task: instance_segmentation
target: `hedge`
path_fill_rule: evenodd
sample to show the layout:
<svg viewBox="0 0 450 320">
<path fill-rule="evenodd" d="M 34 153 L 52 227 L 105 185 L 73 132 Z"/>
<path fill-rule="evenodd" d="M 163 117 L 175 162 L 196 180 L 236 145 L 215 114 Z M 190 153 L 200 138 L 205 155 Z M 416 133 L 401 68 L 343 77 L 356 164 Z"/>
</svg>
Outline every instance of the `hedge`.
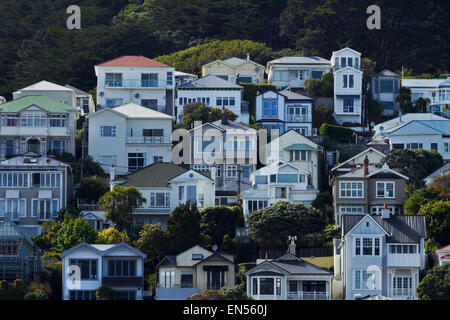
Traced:
<svg viewBox="0 0 450 320">
<path fill-rule="evenodd" d="M 330 138 L 334 140 L 349 140 L 352 138 L 354 131 L 351 129 L 344 127 L 340 126 L 330 125 L 326 123 L 322 124 L 319 131 L 320 135 L 329 137 Z"/>
</svg>

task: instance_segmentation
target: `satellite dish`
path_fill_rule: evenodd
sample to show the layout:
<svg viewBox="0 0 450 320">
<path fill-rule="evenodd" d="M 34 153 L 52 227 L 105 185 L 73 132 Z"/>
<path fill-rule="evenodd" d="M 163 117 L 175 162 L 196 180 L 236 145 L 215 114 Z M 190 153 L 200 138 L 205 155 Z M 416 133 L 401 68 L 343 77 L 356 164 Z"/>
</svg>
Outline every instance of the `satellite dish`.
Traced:
<svg viewBox="0 0 450 320">
<path fill-rule="evenodd" d="M 135 95 L 135 98 L 139 98 L 140 96 L 139 92 L 138 94 L 137 92 Z"/>
<path fill-rule="evenodd" d="M 193 173 L 190 173 L 189 176 L 191 178 L 194 176 Z"/>
<path fill-rule="evenodd" d="M 101 93 L 99 94 L 102 98 L 104 96 L 104 92 L 100 92 Z"/>
<path fill-rule="evenodd" d="M 212 247 L 212 249 L 214 252 L 217 251 L 218 247 L 215 243 Z"/>
<path fill-rule="evenodd" d="M 370 124 L 371 127 L 374 127 L 375 126 L 375 122 L 373 120 Z"/>
</svg>

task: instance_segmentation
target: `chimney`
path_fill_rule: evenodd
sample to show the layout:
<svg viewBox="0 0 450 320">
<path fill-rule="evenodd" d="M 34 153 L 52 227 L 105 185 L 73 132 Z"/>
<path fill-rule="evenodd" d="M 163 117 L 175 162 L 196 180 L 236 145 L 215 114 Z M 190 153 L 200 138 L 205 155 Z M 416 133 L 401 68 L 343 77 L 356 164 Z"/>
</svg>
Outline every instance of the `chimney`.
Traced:
<svg viewBox="0 0 450 320">
<path fill-rule="evenodd" d="M 385 202 L 384 207 L 382 210 L 382 219 L 389 219 L 390 217 L 390 210 L 388 208 L 386 203 Z"/>
<path fill-rule="evenodd" d="M 251 60 L 250 59 L 250 55 L 251 54 L 247 53 L 247 61 Z"/>
<path fill-rule="evenodd" d="M 367 155 L 366 155 L 363 161 L 364 169 L 364 176 L 368 175 L 369 171 L 369 160 Z"/>
<path fill-rule="evenodd" d="M 290 242 L 288 246 L 288 253 L 292 254 L 292 255 L 296 256 L 296 246 L 295 241 L 297 240 L 297 236 L 288 236 L 288 239 Z"/>
<path fill-rule="evenodd" d="M 109 171 L 110 171 L 110 189 L 112 192 L 113 186 L 113 182 L 115 179 L 115 170 L 114 165 L 111 165 L 111 167 Z"/>
</svg>

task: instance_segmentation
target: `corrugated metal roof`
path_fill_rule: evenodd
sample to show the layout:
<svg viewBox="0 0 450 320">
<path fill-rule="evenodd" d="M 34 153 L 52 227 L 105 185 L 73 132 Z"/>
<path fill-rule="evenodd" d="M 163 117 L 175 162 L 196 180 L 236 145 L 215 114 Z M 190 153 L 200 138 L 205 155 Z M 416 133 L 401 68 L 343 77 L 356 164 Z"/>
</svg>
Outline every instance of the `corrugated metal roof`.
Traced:
<svg viewBox="0 0 450 320">
<path fill-rule="evenodd" d="M 404 87 L 410 87 L 408 88 L 414 87 L 433 88 L 437 88 L 440 83 L 446 80 L 447 79 L 402 79 L 400 84 Z"/>
<path fill-rule="evenodd" d="M 310 150 L 317 151 L 317 148 L 314 147 L 306 144 L 293 144 L 285 148 L 283 149 L 285 150 Z"/>
<path fill-rule="evenodd" d="M 165 64 L 142 56 L 123 56 L 118 58 L 96 65 L 98 66 L 102 66 L 123 67 L 167 67 L 169 66 Z"/>
<path fill-rule="evenodd" d="M 394 215 L 387 219 L 383 219 L 382 216 L 371 216 L 390 236 L 386 239 L 388 243 L 419 243 L 421 238 L 426 236 L 426 225 L 425 216 L 413 215 Z M 342 226 L 343 234 L 345 235 L 366 215 L 343 215 Z"/>
<path fill-rule="evenodd" d="M 71 91 L 74 89 L 63 86 L 47 81 L 43 80 L 43 81 L 38 82 L 27 87 L 18 90 L 18 92 L 23 91 L 51 91 Z"/>
<path fill-rule="evenodd" d="M 57 112 L 66 113 L 70 111 L 76 109 L 70 105 L 64 104 L 51 98 L 46 96 L 36 95 L 27 95 L 5 103 L 0 105 L 0 112 L 18 112 L 33 105 L 35 105 L 49 112 Z"/>
<path fill-rule="evenodd" d="M 306 64 L 311 65 L 309 64 L 329 65 L 330 61 L 321 57 L 315 56 L 285 56 L 287 57 L 282 57 L 268 62 L 268 64 Z"/>
<path fill-rule="evenodd" d="M 173 117 L 164 113 L 159 112 L 133 103 L 129 103 L 124 105 L 113 108 L 112 107 L 113 110 L 121 113 L 128 117 L 133 118 L 142 118 L 149 119 L 147 118 L 164 119 L 169 119 L 169 120 L 173 119 Z"/>
<path fill-rule="evenodd" d="M 278 93 L 284 96 L 289 100 L 313 100 L 313 99 L 307 96 L 294 92 L 286 89 L 279 92 Z"/>
<path fill-rule="evenodd" d="M 206 76 L 192 81 L 184 84 L 178 87 L 179 89 L 188 88 L 221 88 L 225 88 L 242 89 L 243 87 L 239 85 L 234 84 L 221 78 L 211 74 L 210 74 Z"/>
</svg>

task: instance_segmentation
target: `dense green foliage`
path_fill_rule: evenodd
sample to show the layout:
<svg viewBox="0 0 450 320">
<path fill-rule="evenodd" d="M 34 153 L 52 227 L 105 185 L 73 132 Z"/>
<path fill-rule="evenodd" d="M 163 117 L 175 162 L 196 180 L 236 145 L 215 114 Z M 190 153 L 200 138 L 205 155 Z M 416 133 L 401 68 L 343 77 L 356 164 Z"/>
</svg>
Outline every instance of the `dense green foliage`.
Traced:
<svg viewBox="0 0 450 320">
<path fill-rule="evenodd" d="M 450 264 L 444 264 L 444 265 L 436 267 L 430 270 L 426 276 L 422 280 L 419 284 L 416 290 L 418 298 L 421 300 L 450 300 Z"/>
<path fill-rule="evenodd" d="M 53 248 L 57 251 L 62 252 L 69 249 L 82 242 L 90 243 L 94 243 L 96 238 L 96 233 L 88 221 L 81 217 L 77 218 L 72 218 L 71 216 L 67 215 L 61 225 L 61 227 L 56 234 L 54 239 Z"/>
<path fill-rule="evenodd" d="M 96 243 L 99 244 L 115 244 L 119 243 L 123 241 L 127 243 L 130 243 L 130 239 L 126 233 L 121 232 L 114 228 L 110 227 L 110 228 L 105 229 L 97 232 L 97 236 Z"/>
<path fill-rule="evenodd" d="M 285 245 L 288 236 L 294 236 L 296 235 L 300 237 L 305 235 L 322 231 L 325 226 L 325 219 L 322 213 L 318 210 L 312 207 L 306 207 L 302 204 L 293 203 L 284 201 L 280 201 L 266 208 L 261 209 L 251 213 L 248 218 L 249 234 L 252 239 L 262 244 L 273 245 Z"/>
<path fill-rule="evenodd" d="M 153 269 L 157 264 L 160 261 L 170 252 L 170 241 L 168 232 L 164 231 L 160 224 L 145 224 L 139 234 L 139 236 L 135 243 L 136 248 L 146 254 L 147 256 L 145 261 L 147 266 Z"/>
<path fill-rule="evenodd" d="M 409 182 L 413 183 L 417 187 L 423 186 L 423 179 L 443 165 L 443 158 L 437 151 L 420 149 L 415 150 L 397 149 L 392 151 L 383 159 L 381 164 L 387 163 L 390 168 L 396 170 L 410 178 Z"/>
<path fill-rule="evenodd" d="M 336 140 L 349 140 L 352 138 L 354 131 L 348 128 L 340 126 L 327 124 L 328 123 L 324 123 L 320 126 L 319 133 L 320 135 L 325 136 L 331 139 Z"/>
<path fill-rule="evenodd" d="M 167 62 L 181 71 L 199 73 L 201 65 L 210 61 L 235 56 L 243 58 L 250 52 L 251 59 L 264 65 L 268 61 L 277 57 L 294 53 L 319 56 L 329 59 L 332 51 L 346 46 L 353 47 L 375 62 L 378 69 L 400 70 L 402 66 L 414 69 L 415 74 L 441 75 L 449 71 L 449 34 L 447 28 L 450 13 L 446 1 L 335 0 L 243 0 L 239 1 L 193 0 L 81 0 L 76 3 L 81 9 L 81 30 L 68 30 L 66 26 L 67 15 L 66 8 L 73 3 L 69 1 L 42 0 L 38 1 L 18 0 L 0 3 L 0 19 L 2 26 L 0 33 L 0 75 L 0 95 L 8 95 L 15 90 L 44 79 L 62 84 L 69 83 L 86 91 L 94 87 L 96 81 L 93 66 L 101 62 L 126 54 L 142 55 Z M 366 28 L 366 8 L 374 3 L 382 9 L 382 30 L 370 30 Z M 226 43 L 212 40 L 229 40 L 248 39 L 240 42 Z M 170 54 L 187 48 L 187 52 L 171 56 Z"/>
<path fill-rule="evenodd" d="M 243 226 L 242 215 L 241 211 L 238 207 L 218 206 L 212 206 L 204 208 L 200 211 L 201 217 L 200 225 L 202 233 L 209 236 L 215 244 L 221 247 L 224 236 L 229 235 L 232 239 L 235 235 L 235 228 Z"/>
<path fill-rule="evenodd" d="M 81 200 L 86 201 L 86 203 L 97 203 L 101 196 L 102 196 L 109 191 L 109 185 L 105 179 L 100 177 L 87 177 L 82 179 L 78 188 L 77 194 L 77 198 Z"/>
<path fill-rule="evenodd" d="M 320 79 L 307 78 L 305 82 L 305 89 L 308 89 L 308 92 L 314 97 L 333 97 L 334 93 L 334 88 L 333 75 L 330 71 L 326 73 L 324 73 Z"/>
<path fill-rule="evenodd" d="M 222 119 L 223 111 L 219 108 L 214 108 L 198 102 L 193 102 L 187 104 L 183 106 L 182 115 L 183 122 L 181 124 L 177 124 L 177 128 L 181 127 L 187 129 L 191 129 L 193 124 L 195 124 L 195 121 L 201 121 L 202 123 L 213 122 Z M 226 114 L 229 121 L 234 121 L 238 116 L 230 110 L 226 108 L 225 109 Z"/>
</svg>

